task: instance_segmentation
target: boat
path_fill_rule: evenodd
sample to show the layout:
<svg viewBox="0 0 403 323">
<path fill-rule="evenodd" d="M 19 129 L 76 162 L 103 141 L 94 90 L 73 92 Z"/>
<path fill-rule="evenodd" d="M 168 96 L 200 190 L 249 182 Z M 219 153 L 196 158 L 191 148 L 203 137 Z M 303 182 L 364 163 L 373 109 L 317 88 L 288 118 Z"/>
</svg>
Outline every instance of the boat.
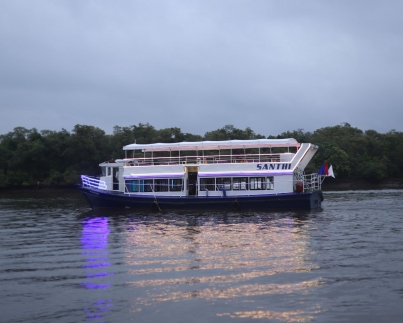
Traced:
<svg viewBox="0 0 403 323">
<path fill-rule="evenodd" d="M 318 146 L 310 143 L 300 143 L 292 138 L 286 139 L 266 139 L 188 142 L 141 144 L 134 143 L 123 147 L 126 158 L 106 161 L 99 164 L 102 174 L 97 177 L 81 175 L 82 184 L 77 185 L 92 209 L 105 208 L 130 208 L 136 210 L 264 210 L 287 209 L 309 209 L 320 208 L 323 198 L 321 187 L 324 176 L 317 173 L 305 174 L 304 170 L 318 149 Z"/>
</svg>

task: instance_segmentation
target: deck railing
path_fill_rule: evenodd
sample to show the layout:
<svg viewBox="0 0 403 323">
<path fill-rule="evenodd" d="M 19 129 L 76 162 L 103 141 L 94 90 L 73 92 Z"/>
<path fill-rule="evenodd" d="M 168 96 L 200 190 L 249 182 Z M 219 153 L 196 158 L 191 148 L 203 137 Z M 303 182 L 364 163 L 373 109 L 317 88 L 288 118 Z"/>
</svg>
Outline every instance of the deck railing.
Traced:
<svg viewBox="0 0 403 323">
<path fill-rule="evenodd" d="M 87 176 L 85 175 L 81 175 L 81 178 L 83 186 L 94 188 L 98 189 L 107 190 L 107 187 L 105 181 L 100 180 L 99 178 Z"/>
<path fill-rule="evenodd" d="M 321 185 L 325 177 L 325 176 L 317 174 L 318 173 L 313 173 L 311 174 L 303 175 L 303 178 L 304 192 L 310 192 L 318 190 L 321 190 Z"/>
<path fill-rule="evenodd" d="M 250 162 L 261 163 L 265 163 L 280 162 L 280 154 L 243 154 L 221 155 L 188 156 L 162 157 L 142 157 L 128 158 L 124 159 L 125 165 L 132 166 L 162 165 L 189 164 L 205 164 L 228 163 L 246 163 Z"/>
</svg>

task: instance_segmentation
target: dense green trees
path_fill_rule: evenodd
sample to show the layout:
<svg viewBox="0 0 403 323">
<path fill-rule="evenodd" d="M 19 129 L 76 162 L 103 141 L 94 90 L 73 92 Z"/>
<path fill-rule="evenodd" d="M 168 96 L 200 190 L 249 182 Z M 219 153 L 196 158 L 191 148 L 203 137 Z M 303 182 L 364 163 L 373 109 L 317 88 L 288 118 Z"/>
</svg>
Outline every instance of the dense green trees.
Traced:
<svg viewBox="0 0 403 323">
<path fill-rule="evenodd" d="M 204 140 L 214 141 L 221 140 L 231 140 L 238 139 L 242 140 L 253 139 L 262 139 L 266 137 L 258 134 L 255 134 L 253 130 L 248 127 L 244 130 L 238 129 L 236 128 L 232 125 L 227 125 L 222 128 L 214 131 L 208 132 L 204 135 Z"/>
<path fill-rule="evenodd" d="M 302 131 L 282 133 L 279 137 L 293 137 L 302 142 L 311 142 L 319 145 L 320 148 L 307 170 L 315 171 L 325 160 L 331 163 L 338 178 L 365 179 L 376 182 L 386 178 L 403 178 L 403 169 L 399 166 L 403 165 L 403 132 L 397 132 L 393 130 L 385 134 L 381 134 L 373 130 L 364 131 L 353 127 L 347 123 L 331 127 L 320 128 L 312 133 L 303 133 Z"/>
<path fill-rule="evenodd" d="M 151 124 L 140 124 L 127 127 L 115 126 L 111 135 L 96 127 L 85 125 L 76 125 L 70 133 L 64 129 L 57 131 L 30 129 L 18 127 L 11 132 L 0 136 L 0 187 L 17 187 L 43 185 L 71 185 L 79 182 L 79 175 L 83 173 L 91 175 L 97 175 L 99 171 L 98 163 L 113 158 L 124 158 L 123 146 L 134 142 L 141 143 L 244 139 L 252 139 L 267 138 L 263 135 L 257 134 L 249 127 L 244 130 L 236 128 L 232 125 L 227 125 L 222 128 L 208 132 L 203 136 L 182 132 L 180 128 L 155 129 Z M 306 172 L 317 172 L 323 162 L 327 161 L 332 164 L 337 178 L 361 178 L 373 181 L 379 181 L 386 178 L 403 178 L 403 133 L 393 130 L 383 135 L 373 130 L 362 131 L 346 123 L 336 126 L 321 128 L 313 132 L 305 132 L 301 129 L 284 132 L 277 136 L 268 135 L 268 138 L 294 138 L 301 142 L 311 142 L 321 147 L 307 168 Z"/>
</svg>

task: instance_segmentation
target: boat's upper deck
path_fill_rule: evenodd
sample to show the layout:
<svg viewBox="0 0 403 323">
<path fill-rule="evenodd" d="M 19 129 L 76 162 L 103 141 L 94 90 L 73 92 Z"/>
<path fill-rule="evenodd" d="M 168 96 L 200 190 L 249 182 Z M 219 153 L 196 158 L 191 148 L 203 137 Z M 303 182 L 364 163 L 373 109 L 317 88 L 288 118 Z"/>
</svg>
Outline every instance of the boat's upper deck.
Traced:
<svg viewBox="0 0 403 323">
<path fill-rule="evenodd" d="M 255 140 L 240 140 L 218 141 L 185 142 L 175 143 L 135 144 L 128 145 L 123 148 L 126 154 L 124 161 L 124 165 L 135 166 L 164 165 L 193 164 L 217 164 L 259 162 L 289 162 L 299 149 L 300 145 L 295 139 L 259 139 Z"/>
<path fill-rule="evenodd" d="M 229 149 L 266 148 L 274 148 L 278 147 L 287 148 L 294 147 L 298 148 L 300 144 L 294 138 L 290 138 L 286 139 L 265 139 L 243 140 L 212 141 L 185 142 L 169 143 L 138 144 L 132 144 L 124 146 L 123 150 L 127 151 L 131 150 L 132 151 L 140 150 L 144 152 L 167 151 L 205 151 Z"/>
</svg>

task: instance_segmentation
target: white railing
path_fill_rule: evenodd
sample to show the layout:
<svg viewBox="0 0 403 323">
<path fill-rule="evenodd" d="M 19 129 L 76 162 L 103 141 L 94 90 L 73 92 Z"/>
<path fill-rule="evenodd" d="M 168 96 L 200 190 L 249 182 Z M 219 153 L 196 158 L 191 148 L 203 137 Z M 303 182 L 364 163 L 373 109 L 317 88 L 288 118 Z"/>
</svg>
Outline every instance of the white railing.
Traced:
<svg viewBox="0 0 403 323">
<path fill-rule="evenodd" d="M 81 175 L 81 178 L 83 186 L 94 188 L 98 189 L 107 190 L 106 182 L 99 179 L 94 177 L 90 177 L 85 175 Z"/>
<path fill-rule="evenodd" d="M 273 163 L 280 162 L 280 153 L 263 153 L 261 154 L 251 154 L 209 155 L 185 156 L 161 156 L 128 158 L 124 159 L 124 166 L 139 166 L 162 165 L 196 164 L 238 163 L 245 163 L 250 162 L 259 163 Z"/>
<path fill-rule="evenodd" d="M 317 174 L 318 173 L 311 173 L 313 174 L 303 175 L 303 180 L 304 190 L 305 192 L 309 192 L 319 190 L 321 190 L 321 185 L 325 177 L 325 176 Z"/>
</svg>

